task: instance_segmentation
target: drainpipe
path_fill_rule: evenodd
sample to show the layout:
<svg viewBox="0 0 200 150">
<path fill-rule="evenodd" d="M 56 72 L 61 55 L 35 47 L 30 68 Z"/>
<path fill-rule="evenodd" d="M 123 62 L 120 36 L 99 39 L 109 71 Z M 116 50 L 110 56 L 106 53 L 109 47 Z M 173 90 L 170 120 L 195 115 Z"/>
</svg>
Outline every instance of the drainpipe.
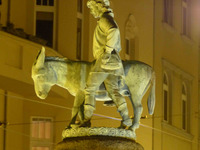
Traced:
<svg viewBox="0 0 200 150">
<path fill-rule="evenodd" d="M 6 150 L 6 135 L 7 121 L 7 91 L 5 91 L 4 102 L 4 119 L 3 126 L 4 130 L 3 137 L 3 150 Z"/>
</svg>

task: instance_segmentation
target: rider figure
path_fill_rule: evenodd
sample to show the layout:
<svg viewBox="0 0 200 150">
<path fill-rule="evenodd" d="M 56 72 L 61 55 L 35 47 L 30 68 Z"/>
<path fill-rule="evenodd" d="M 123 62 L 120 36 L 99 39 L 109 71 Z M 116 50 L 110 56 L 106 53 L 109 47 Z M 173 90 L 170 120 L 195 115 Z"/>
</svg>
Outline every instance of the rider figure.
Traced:
<svg viewBox="0 0 200 150">
<path fill-rule="evenodd" d="M 122 124 L 126 126 L 131 126 L 132 122 L 128 114 L 127 104 L 124 98 L 120 93 L 120 88 L 123 84 L 123 80 L 124 74 L 123 66 L 120 58 L 119 53 L 121 49 L 120 32 L 117 24 L 114 19 L 114 15 L 110 6 L 109 0 L 88 0 L 87 5 L 90 9 L 91 13 L 94 17 L 98 19 L 96 28 L 94 32 L 93 43 L 93 55 L 96 60 L 95 64 L 90 73 L 88 78 L 86 87 L 84 91 L 85 93 L 84 114 L 85 116 L 83 126 L 87 124 L 90 120 L 92 116 L 95 109 L 95 93 L 98 89 L 100 85 L 104 82 L 106 89 L 113 101 L 117 107 L 118 111 L 122 117 Z"/>
</svg>

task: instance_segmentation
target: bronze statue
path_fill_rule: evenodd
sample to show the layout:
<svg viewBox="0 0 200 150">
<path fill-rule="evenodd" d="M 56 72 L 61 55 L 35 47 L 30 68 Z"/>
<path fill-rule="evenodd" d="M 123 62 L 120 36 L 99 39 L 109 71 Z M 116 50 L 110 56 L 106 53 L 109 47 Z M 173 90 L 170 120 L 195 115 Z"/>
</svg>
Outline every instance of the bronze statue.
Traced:
<svg viewBox="0 0 200 150">
<path fill-rule="evenodd" d="M 84 117 L 85 115 L 83 126 L 87 125 L 91 118 L 93 114 L 93 110 L 95 110 L 95 93 L 98 89 L 102 83 L 104 83 L 107 91 L 113 101 L 117 107 L 118 111 L 122 117 L 122 126 L 131 126 L 132 122 L 128 114 L 127 104 L 124 98 L 120 93 L 120 89 L 123 85 L 124 71 L 122 63 L 119 54 L 121 50 L 120 32 L 117 24 L 114 19 L 114 15 L 112 11 L 109 6 L 109 0 L 89 0 L 87 3 L 88 8 L 90 8 L 91 14 L 96 18 L 98 18 L 97 25 L 94 32 L 93 45 L 93 55 L 96 60 L 95 64 L 91 70 L 87 80 L 86 86 L 84 90 L 85 95 L 84 110 Z"/>
<path fill-rule="evenodd" d="M 95 62 L 72 61 L 65 58 L 53 57 L 45 57 L 45 50 L 46 49 L 42 48 L 37 57 L 35 62 L 32 67 L 32 78 L 34 82 L 35 90 L 36 93 L 39 98 L 44 99 L 47 97 L 50 90 L 53 85 L 57 85 L 64 88 L 68 90 L 71 95 L 75 96 L 74 105 L 72 111 L 72 117 L 69 128 L 71 124 L 75 124 L 76 118 L 78 113 L 82 122 L 84 119 L 84 106 L 83 108 L 85 97 L 84 90 L 86 86 L 86 82 L 90 72 L 91 68 L 94 66 Z M 129 129 L 133 131 L 139 127 L 139 123 L 143 108 L 141 102 L 144 95 L 151 86 L 151 91 L 148 100 L 148 104 L 149 114 L 153 114 L 155 103 L 155 77 L 153 69 L 148 65 L 144 63 L 137 61 L 124 61 L 123 66 L 125 74 L 125 84 L 120 90 L 121 95 L 128 96 L 132 104 L 134 111 L 134 119 L 132 124 Z M 100 88 L 95 94 L 95 100 L 100 101 L 110 101 L 111 99 L 106 92 L 105 88 Z"/>
</svg>

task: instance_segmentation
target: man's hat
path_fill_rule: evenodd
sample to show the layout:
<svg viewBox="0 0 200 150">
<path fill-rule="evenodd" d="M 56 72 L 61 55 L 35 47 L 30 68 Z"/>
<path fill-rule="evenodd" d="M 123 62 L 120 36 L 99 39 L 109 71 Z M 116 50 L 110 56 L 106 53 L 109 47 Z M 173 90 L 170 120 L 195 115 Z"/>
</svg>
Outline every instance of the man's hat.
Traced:
<svg viewBox="0 0 200 150">
<path fill-rule="evenodd" d="M 110 5 L 110 4 L 109 0 L 88 0 L 87 4 L 88 4 L 93 1 L 93 2 L 100 3 L 104 4 L 104 6 L 109 7 Z"/>
</svg>

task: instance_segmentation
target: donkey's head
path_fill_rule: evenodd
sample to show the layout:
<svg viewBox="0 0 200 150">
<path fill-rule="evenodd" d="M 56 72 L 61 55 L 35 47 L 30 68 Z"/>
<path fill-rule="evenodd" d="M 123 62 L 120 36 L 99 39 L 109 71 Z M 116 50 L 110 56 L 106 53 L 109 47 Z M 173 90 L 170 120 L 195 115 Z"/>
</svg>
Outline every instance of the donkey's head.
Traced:
<svg viewBox="0 0 200 150">
<path fill-rule="evenodd" d="M 49 90 L 50 92 L 51 86 L 55 84 L 54 82 L 55 82 L 53 77 L 54 75 L 52 71 L 52 68 L 49 68 L 48 64 L 45 63 L 45 49 L 43 46 L 42 48 L 39 52 L 37 57 L 32 67 L 32 78 L 34 82 L 35 91 L 37 96 L 42 99 L 45 99 L 47 97 Z"/>
</svg>

